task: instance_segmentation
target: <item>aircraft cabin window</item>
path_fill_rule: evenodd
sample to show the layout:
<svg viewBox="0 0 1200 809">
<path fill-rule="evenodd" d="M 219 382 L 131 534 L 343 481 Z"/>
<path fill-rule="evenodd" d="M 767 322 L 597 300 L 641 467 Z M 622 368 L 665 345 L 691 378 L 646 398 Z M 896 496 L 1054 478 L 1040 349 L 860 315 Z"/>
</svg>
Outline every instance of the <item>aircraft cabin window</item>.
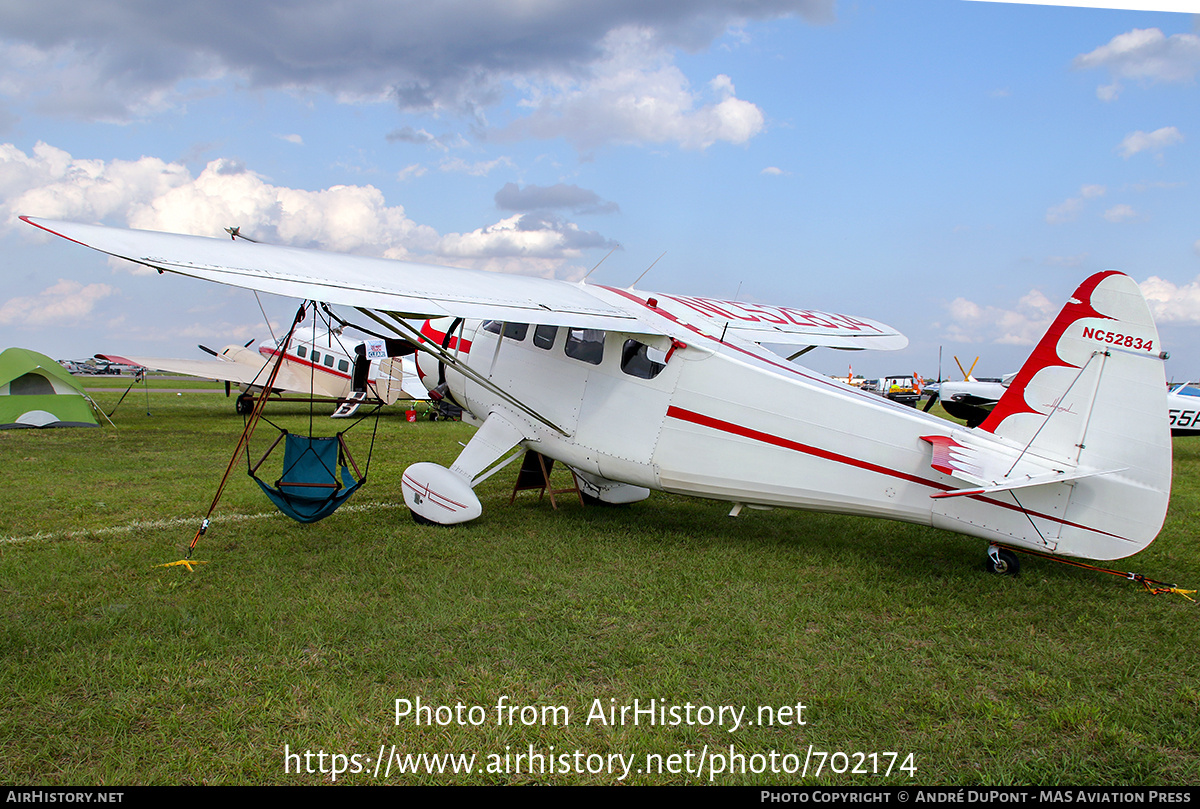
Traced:
<svg viewBox="0 0 1200 809">
<path fill-rule="evenodd" d="M 603 351 L 605 335 L 605 331 L 594 329 L 568 328 L 564 349 L 566 355 L 572 358 L 595 365 L 601 364 L 603 357 Z"/>
<path fill-rule="evenodd" d="M 306 357 L 307 350 L 305 346 L 302 345 L 297 347 L 296 351 L 298 356 L 302 358 Z"/>
<path fill-rule="evenodd" d="M 503 337 L 515 341 L 523 341 L 527 335 L 528 329 L 528 324 L 518 323 L 505 323 L 503 330 Z"/>
<path fill-rule="evenodd" d="M 323 364 L 327 367 L 332 368 L 334 363 L 334 356 L 330 354 L 326 354 L 324 358 Z"/>
<path fill-rule="evenodd" d="M 345 373 L 349 371 L 349 364 L 347 360 L 338 360 L 338 371 Z"/>
<path fill-rule="evenodd" d="M 558 329 L 558 326 L 540 325 L 535 328 L 533 339 L 533 344 L 538 347 L 547 350 L 551 349 L 556 338 Z"/>
<path fill-rule="evenodd" d="M 501 334 L 502 324 L 500 321 L 490 320 L 484 322 L 482 328 L 486 331 L 495 334 Z"/>
<path fill-rule="evenodd" d="M 625 374 L 644 379 L 654 379 L 666 366 L 662 363 L 651 359 L 647 354 L 649 346 L 634 339 L 630 339 L 625 341 L 622 351 L 621 368 Z"/>
<path fill-rule="evenodd" d="M 319 351 L 313 350 L 311 356 L 311 361 L 315 364 L 320 361 L 321 355 Z"/>
</svg>

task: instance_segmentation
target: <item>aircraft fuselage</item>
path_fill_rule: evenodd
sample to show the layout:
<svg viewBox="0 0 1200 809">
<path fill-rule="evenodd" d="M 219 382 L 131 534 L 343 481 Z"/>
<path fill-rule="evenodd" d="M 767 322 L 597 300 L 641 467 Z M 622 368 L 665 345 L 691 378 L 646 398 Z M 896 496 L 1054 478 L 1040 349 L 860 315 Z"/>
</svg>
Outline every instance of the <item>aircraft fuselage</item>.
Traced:
<svg viewBox="0 0 1200 809">
<path fill-rule="evenodd" d="M 555 427 L 518 412 L 493 391 L 449 367 L 439 369 L 425 355 L 418 358 L 423 381 L 432 388 L 443 377 L 452 395 L 479 424 L 495 411 L 520 424 L 528 437 L 520 443 L 592 476 L 639 487 L 754 506 L 773 506 L 881 517 L 949 529 L 995 541 L 1059 552 L 1063 525 L 1073 525 L 1066 514 L 1070 483 L 1056 484 L 1023 494 L 1020 507 L 1003 497 L 938 499 L 930 496 L 960 488 L 962 483 L 932 468 L 929 435 L 968 440 L 962 428 L 799 367 L 755 345 L 726 343 L 702 335 L 658 363 L 645 354 L 664 359 L 671 346 L 669 338 L 558 327 L 466 321 L 447 339 L 448 320 L 427 322 L 424 333 L 455 351 L 469 366 Z M 1021 449 L 992 438 L 993 450 L 1016 460 Z M 1031 520 L 1040 530 L 1034 541 L 1026 538 Z"/>
</svg>

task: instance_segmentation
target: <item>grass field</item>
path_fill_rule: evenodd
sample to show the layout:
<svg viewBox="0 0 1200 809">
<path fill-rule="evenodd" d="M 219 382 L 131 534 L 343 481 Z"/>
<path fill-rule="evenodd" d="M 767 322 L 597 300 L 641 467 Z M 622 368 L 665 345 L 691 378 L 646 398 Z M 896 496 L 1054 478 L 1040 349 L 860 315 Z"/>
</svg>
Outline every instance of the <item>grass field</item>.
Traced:
<svg viewBox="0 0 1200 809">
<path fill-rule="evenodd" d="M 180 559 L 207 508 L 243 424 L 224 395 L 151 391 L 133 390 L 105 429 L 0 431 L 8 484 L 0 506 L 0 781 L 15 784 L 297 784 L 336 783 L 455 784 L 1200 784 L 1200 680 L 1196 678 L 1197 606 L 1176 595 L 1149 596 L 1131 581 L 1026 557 L 1017 579 L 983 572 L 984 542 L 916 526 L 780 510 L 726 517 L 729 505 L 662 495 L 626 508 L 551 507 L 528 493 L 508 507 L 513 467 L 481 484 L 484 518 L 453 529 L 418 527 L 401 504 L 400 473 L 417 459 L 449 463 L 472 431 L 461 424 L 406 423 L 398 410 L 382 417 L 368 483 L 341 512 L 304 527 L 275 514 L 240 466 L 196 552 L 197 570 L 157 566 Z M 1192 589 L 1200 585 L 1200 558 L 1195 537 L 1200 501 L 1200 439 L 1176 439 L 1172 508 L 1159 540 L 1121 566 Z M 590 709 L 632 705 L 680 706 L 677 723 L 625 725 L 589 720 Z M 399 774 L 397 760 L 424 754 L 475 754 L 473 773 L 436 772 L 438 761 L 421 759 L 423 772 Z M 307 407 L 282 404 L 271 411 L 275 421 L 306 431 Z M 396 720 L 396 708 L 418 701 L 446 711 Z M 365 458 L 371 424 L 350 432 L 355 454 Z M 530 749 L 543 756 L 541 772 L 513 771 Z M 393 764 L 387 779 L 373 774 L 381 751 Z M 125 385 L 94 395 L 110 409 Z M 737 728 L 718 707 L 746 708 Z M 497 702 L 520 709 L 497 723 Z M 271 428 L 263 424 L 255 444 L 262 452 Z M 769 725 L 758 709 L 784 708 Z"/>
</svg>

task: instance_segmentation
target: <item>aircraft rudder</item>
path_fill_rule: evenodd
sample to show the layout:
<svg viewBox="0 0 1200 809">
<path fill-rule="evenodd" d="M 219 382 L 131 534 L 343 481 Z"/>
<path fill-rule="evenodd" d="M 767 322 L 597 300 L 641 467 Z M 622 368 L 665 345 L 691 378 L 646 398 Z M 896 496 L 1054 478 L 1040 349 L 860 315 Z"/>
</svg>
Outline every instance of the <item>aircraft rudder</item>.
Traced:
<svg viewBox="0 0 1200 809">
<path fill-rule="evenodd" d="M 1162 526 L 1171 485 L 1171 446 L 1167 413 L 1164 353 L 1150 308 L 1135 281 L 1125 274 L 1108 270 L 1086 279 L 1070 298 L 980 429 L 1017 444 L 1025 451 L 1069 468 L 1099 473 L 1074 482 L 1058 552 L 1098 559 L 1112 559 L 1130 555 L 1150 544 Z M 1104 527 L 1104 531 L 1075 530 L 1071 526 Z"/>
</svg>

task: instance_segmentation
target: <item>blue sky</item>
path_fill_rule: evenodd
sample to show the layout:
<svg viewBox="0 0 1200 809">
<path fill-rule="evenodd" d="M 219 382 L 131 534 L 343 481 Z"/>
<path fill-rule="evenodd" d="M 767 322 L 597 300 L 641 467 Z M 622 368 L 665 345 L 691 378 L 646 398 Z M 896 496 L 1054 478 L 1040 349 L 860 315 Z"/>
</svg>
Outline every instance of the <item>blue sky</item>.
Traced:
<svg viewBox="0 0 1200 809">
<path fill-rule="evenodd" d="M 812 352 L 805 363 L 825 372 L 936 374 L 940 345 L 944 371 L 981 355 L 977 373 L 998 375 L 1016 369 L 1074 287 L 1092 272 L 1113 267 L 1129 273 L 1151 295 L 1166 349 L 1168 377 L 1200 379 L 1200 95 L 1200 17 L 1189 14 L 945 0 L 857 3 L 814 0 L 375 2 L 153 4 L 114 0 L 38 0 L 0 8 L 0 347 L 19 345 L 64 358 L 103 352 L 192 357 L 197 343 L 218 346 L 268 335 L 253 295 L 175 277 L 136 274 L 72 245 L 52 242 L 14 220 L 21 214 L 215 235 L 230 224 L 269 241 L 495 270 L 576 279 L 618 245 L 591 280 L 627 286 L 664 251 L 641 288 L 846 312 L 883 320 L 910 336 L 910 348 L 893 353 Z M 289 318 L 295 304 L 272 298 L 263 302 L 276 325 Z"/>
</svg>

